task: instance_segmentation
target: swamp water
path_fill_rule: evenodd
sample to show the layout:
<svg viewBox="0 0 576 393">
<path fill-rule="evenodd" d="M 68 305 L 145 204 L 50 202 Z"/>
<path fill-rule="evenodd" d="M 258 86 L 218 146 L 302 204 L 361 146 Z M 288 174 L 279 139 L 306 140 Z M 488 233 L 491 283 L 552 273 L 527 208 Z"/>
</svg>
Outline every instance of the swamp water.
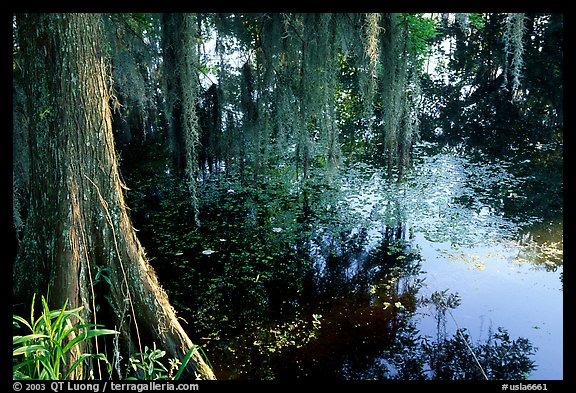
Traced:
<svg viewBox="0 0 576 393">
<path fill-rule="evenodd" d="M 531 179 L 516 177 L 508 170 L 513 163 L 491 159 L 474 159 L 450 150 L 432 153 L 424 143 L 415 150 L 415 164 L 401 183 L 386 181 L 383 171 L 364 163 L 347 163 L 340 168 L 337 188 L 305 202 L 311 211 L 323 211 L 322 219 L 306 221 L 285 197 L 256 200 L 242 197 L 234 186 L 224 187 L 224 199 L 214 206 L 211 221 L 203 224 L 204 232 L 184 241 L 197 244 L 191 249 L 170 244 L 180 268 L 167 289 L 191 330 L 200 334 L 192 340 L 201 343 L 219 379 L 429 379 L 563 379 L 563 220 L 546 220 L 530 215 L 526 185 Z"/>
<path fill-rule="evenodd" d="M 423 281 L 418 294 L 423 297 L 432 297 L 439 292 L 458 294 L 458 305 L 439 321 L 438 310 L 426 303 L 420 304 L 414 312 L 415 325 L 420 335 L 435 337 L 453 334 L 464 327 L 474 342 L 487 342 L 498 327 L 504 327 L 511 338 L 525 338 L 531 343 L 535 370 L 525 374 L 529 379 L 563 379 L 563 222 L 542 222 L 527 215 L 507 218 L 504 213 L 504 203 L 527 198 L 522 192 L 523 180 L 514 177 L 505 170 L 509 163 L 474 163 L 451 152 L 425 157 L 416 167 L 407 182 L 390 193 L 383 192 L 385 182 L 374 172 L 365 186 L 351 185 L 350 189 L 362 190 L 352 197 L 360 210 L 363 205 L 375 205 L 385 211 L 378 214 L 386 222 L 396 219 L 411 231 L 411 243 L 416 245 L 422 260 L 419 278 Z M 375 219 L 371 238 L 379 239 L 381 220 Z M 396 198 L 390 207 L 390 197 L 382 196 L 394 194 Z"/>
</svg>

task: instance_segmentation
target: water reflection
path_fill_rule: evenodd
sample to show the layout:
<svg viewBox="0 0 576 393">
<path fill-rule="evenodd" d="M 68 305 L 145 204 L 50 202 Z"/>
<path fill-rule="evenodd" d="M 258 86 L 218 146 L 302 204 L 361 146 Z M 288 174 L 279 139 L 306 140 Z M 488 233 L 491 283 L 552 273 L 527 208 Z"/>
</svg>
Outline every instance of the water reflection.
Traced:
<svg viewBox="0 0 576 393">
<path fill-rule="evenodd" d="M 448 243 L 434 243 L 426 241 L 422 236 L 418 235 L 415 240 L 421 245 L 426 281 L 420 293 L 424 294 L 446 289 L 459 294 L 462 300 L 461 305 L 452 312 L 456 322 L 448 320 L 447 328 L 454 333 L 459 327 L 466 327 L 474 340 L 487 340 L 490 332 L 501 326 L 506 327 L 512 337 L 525 337 L 538 349 L 534 357 L 537 367 L 530 375 L 530 379 L 562 379 L 563 322 L 562 317 L 562 283 L 559 279 L 560 268 L 554 272 L 530 263 L 516 263 L 519 250 L 509 245 L 496 244 L 473 247 L 454 246 Z M 423 334 L 433 335 L 437 328 L 436 321 L 432 312 L 424 307 L 420 310 L 418 327 Z"/>
<path fill-rule="evenodd" d="M 413 240 L 402 235 L 402 231 L 397 228 L 384 233 L 393 234 L 369 252 L 361 251 L 339 255 L 329 253 L 312 267 L 307 291 L 315 296 L 297 299 L 300 304 L 297 313 L 302 319 L 272 327 L 262 325 L 219 346 L 234 355 L 233 359 L 219 358 L 217 352 L 211 353 L 221 377 L 247 379 L 352 379 L 356 380 L 375 379 L 523 379 L 535 368 L 532 358 L 536 350 L 529 340 L 522 338 L 512 338 L 505 328 L 490 328 L 485 341 L 474 340 L 464 325 L 451 334 L 448 325 L 457 318 L 453 314 L 461 304 L 460 297 L 447 291 L 422 296 L 422 290 L 427 288 L 421 277 L 421 254 L 413 245 Z M 425 309 L 434 320 L 434 332 L 420 332 L 420 317 Z M 315 311 L 311 319 L 306 316 L 311 310 Z"/>
<path fill-rule="evenodd" d="M 511 247 L 518 249 L 518 254 L 513 261 L 520 263 L 529 263 L 536 267 L 541 267 L 546 270 L 555 271 L 563 265 L 563 222 L 551 222 L 546 225 L 541 224 L 537 225 L 533 225 L 523 230 L 520 235 L 518 240 L 512 242 Z"/>
<path fill-rule="evenodd" d="M 355 252 L 345 252 L 338 254 L 338 250 L 350 250 L 351 246 L 342 244 L 338 247 L 318 247 L 314 265 L 310 265 L 300 294 L 291 298 L 283 294 L 284 301 L 294 305 L 290 312 L 285 311 L 277 317 L 285 322 L 273 322 L 266 318 L 256 321 L 243 332 L 221 332 L 218 342 L 208 348 L 208 353 L 220 378 L 233 379 L 285 379 L 318 377 L 336 379 L 357 377 L 384 378 L 384 374 L 374 368 L 383 351 L 387 351 L 395 341 L 397 335 L 407 324 L 416 307 L 416 295 L 419 284 L 416 278 L 419 271 L 419 254 L 410 249 L 409 243 L 401 239 L 393 238 L 370 252 L 360 249 Z M 318 236 L 324 242 L 330 240 L 333 244 L 358 240 L 357 236 L 344 236 L 336 230 Z"/>
<path fill-rule="evenodd" d="M 341 169 L 340 183 L 330 187 L 321 184 L 299 193 L 290 185 L 280 184 L 254 189 L 239 184 L 214 182 L 205 199 L 213 203 L 204 208 L 203 226 L 198 232 L 190 230 L 185 240 L 161 239 L 168 255 L 158 255 L 155 261 L 171 268 L 168 290 L 191 332 L 199 333 L 193 341 L 202 342 L 219 379 L 448 379 L 519 378 L 562 379 L 562 298 L 563 242 L 561 221 L 554 225 L 507 208 L 521 206 L 528 194 L 523 191 L 526 179 L 511 175 L 505 162 L 477 163 L 448 151 L 439 154 L 422 154 L 403 183 L 388 182 L 376 168 L 364 163 L 352 163 Z"/>
</svg>

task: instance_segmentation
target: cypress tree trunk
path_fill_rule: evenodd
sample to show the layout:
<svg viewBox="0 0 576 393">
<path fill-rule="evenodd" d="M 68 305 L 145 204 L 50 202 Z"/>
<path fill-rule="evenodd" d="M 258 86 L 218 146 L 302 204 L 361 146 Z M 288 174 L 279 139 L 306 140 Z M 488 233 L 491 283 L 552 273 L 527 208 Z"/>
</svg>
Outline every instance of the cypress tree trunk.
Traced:
<svg viewBox="0 0 576 393">
<path fill-rule="evenodd" d="M 122 356 L 126 361 L 131 353 L 139 352 L 154 342 L 167 353 L 168 358 L 182 358 L 193 344 L 180 324 L 166 294 L 161 288 L 132 227 L 125 204 L 112 132 L 107 69 L 102 51 L 102 34 L 101 17 L 96 14 L 33 14 L 17 16 L 17 28 L 23 62 L 25 90 L 29 115 L 30 201 L 21 244 L 13 268 L 13 292 L 17 301 L 29 302 L 34 291 L 49 292 L 49 301 L 54 308 L 62 306 L 67 298 L 70 307 L 84 306 L 85 319 L 121 331 Z M 189 366 L 190 375 L 213 380 L 213 373 L 197 352 Z M 100 293 L 94 293 L 96 267 L 109 269 L 110 286 L 100 285 Z M 107 311 L 100 320 L 96 320 L 96 304 Z M 85 371 L 75 378 L 88 377 Z"/>
</svg>

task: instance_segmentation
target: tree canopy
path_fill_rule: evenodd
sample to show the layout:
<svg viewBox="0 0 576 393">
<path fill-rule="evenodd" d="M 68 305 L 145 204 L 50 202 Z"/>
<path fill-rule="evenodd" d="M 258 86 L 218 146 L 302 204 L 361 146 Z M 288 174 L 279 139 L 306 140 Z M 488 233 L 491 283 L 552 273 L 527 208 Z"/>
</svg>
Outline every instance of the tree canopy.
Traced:
<svg viewBox="0 0 576 393">
<path fill-rule="evenodd" d="M 187 177 L 191 195 L 195 195 L 196 178 L 221 173 L 238 176 L 245 182 L 262 180 L 271 174 L 270 168 L 286 164 L 294 167 L 296 176 L 305 180 L 313 166 L 334 167 L 352 151 L 377 157 L 399 175 L 409 162 L 410 148 L 421 132 L 428 136 L 442 128 L 442 136 L 481 141 L 496 135 L 506 139 L 551 137 L 562 130 L 562 14 L 378 14 L 346 13 L 302 14 L 284 13 L 156 14 L 104 14 L 107 52 L 111 67 L 115 132 L 120 146 L 137 145 L 159 137 L 172 152 L 174 170 Z M 16 161 L 15 190 L 25 189 L 25 159 Z M 21 118 L 20 93 L 15 84 L 15 110 L 17 127 Z M 16 43 L 14 76 L 18 79 L 19 54 Z"/>
</svg>

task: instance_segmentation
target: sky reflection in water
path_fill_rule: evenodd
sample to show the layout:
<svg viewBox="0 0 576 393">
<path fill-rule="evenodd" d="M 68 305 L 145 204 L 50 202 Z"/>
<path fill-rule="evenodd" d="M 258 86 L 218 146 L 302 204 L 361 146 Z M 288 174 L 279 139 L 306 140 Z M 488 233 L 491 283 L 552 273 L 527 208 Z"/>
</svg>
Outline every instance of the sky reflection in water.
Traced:
<svg viewBox="0 0 576 393">
<path fill-rule="evenodd" d="M 458 328 L 467 328 L 473 342 L 485 341 L 499 327 L 506 328 L 512 338 L 525 337 L 538 349 L 534 357 L 537 369 L 530 375 L 530 379 L 562 379 L 563 335 L 563 294 L 562 290 L 563 236 L 562 224 L 539 223 L 531 216 L 506 218 L 503 209 L 505 198 L 524 198 L 522 191 L 523 179 L 516 178 L 506 171 L 507 163 L 474 163 L 464 157 L 449 152 L 422 158 L 404 183 L 398 184 L 387 183 L 377 171 L 364 164 L 350 168 L 352 174 L 344 177 L 351 180 L 342 188 L 350 193 L 346 201 L 353 211 L 369 223 L 367 248 L 373 247 L 382 239 L 382 227 L 402 225 L 410 229 L 413 243 L 420 250 L 424 282 L 418 296 L 428 297 L 435 291 L 446 291 L 460 295 L 461 305 L 453 310 L 446 327 L 449 336 Z M 433 310 L 422 305 L 416 312 L 417 327 L 421 335 L 435 337 L 438 330 Z M 530 223 L 530 232 L 521 229 Z"/>
</svg>

